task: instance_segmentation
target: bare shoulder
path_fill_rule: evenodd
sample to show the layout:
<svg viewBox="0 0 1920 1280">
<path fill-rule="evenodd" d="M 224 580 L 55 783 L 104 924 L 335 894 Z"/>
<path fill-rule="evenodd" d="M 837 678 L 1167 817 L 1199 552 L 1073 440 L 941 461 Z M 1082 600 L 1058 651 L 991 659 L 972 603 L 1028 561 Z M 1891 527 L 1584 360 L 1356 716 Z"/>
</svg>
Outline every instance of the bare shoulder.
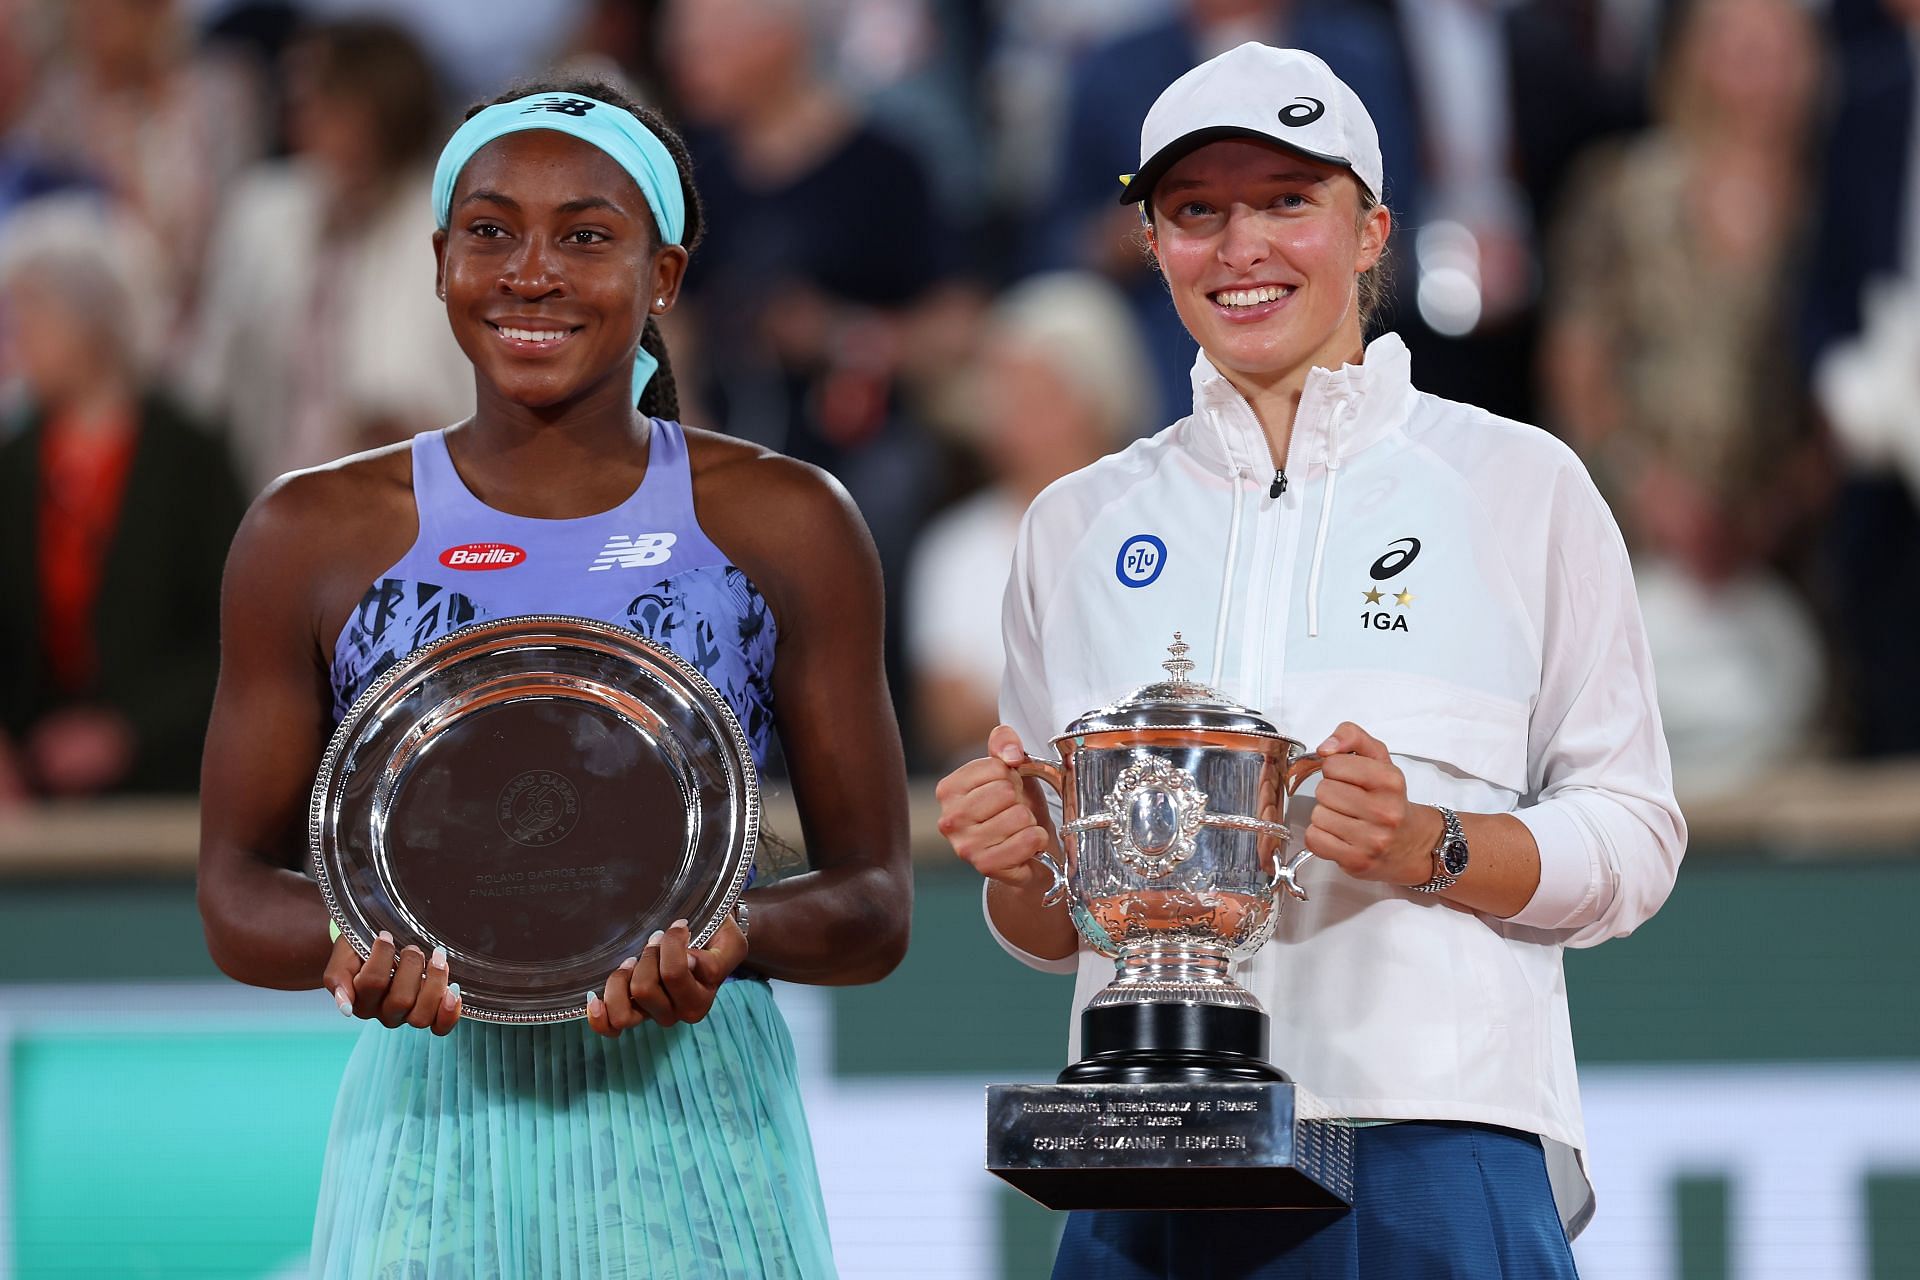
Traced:
<svg viewBox="0 0 1920 1280">
<path fill-rule="evenodd" d="M 375 575 L 406 552 L 416 533 L 410 446 L 403 442 L 278 477 L 253 501 L 235 536 L 228 564 L 228 590 L 242 590 L 298 607 L 318 627 L 326 617 L 343 617 Z"/>
<path fill-rule="evenodd" d="M 845 488 L 826 471 L 755 444 L 701 430 L 686 428 L 696 507 L 703 527 L 726 550 L 723 534 L 752 544 L 803 533 L 810 537 L 831 536 L 838 530 L 857 528 L 864 534 L 864 526 Z"/>
<path fill-rule="evenodd" d="M 878 573 L 878 561 L 868 529 L 845 488 L 826 471 L 757 445 L 702 430 L 686 428 L 697 519 L 709 538 L 762 589 L 779 613 L 821 577 Z"/>
</svg>

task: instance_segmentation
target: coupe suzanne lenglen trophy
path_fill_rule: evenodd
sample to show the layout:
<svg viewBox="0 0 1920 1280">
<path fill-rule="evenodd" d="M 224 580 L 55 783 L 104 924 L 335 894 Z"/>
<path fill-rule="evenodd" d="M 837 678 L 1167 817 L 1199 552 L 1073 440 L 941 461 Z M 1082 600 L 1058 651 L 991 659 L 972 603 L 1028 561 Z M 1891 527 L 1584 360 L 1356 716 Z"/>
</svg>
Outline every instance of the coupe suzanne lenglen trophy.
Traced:
<svg viewBox="0 0 1920 1280">
<path fill-rule="evenodd" d="M 1019 771 L 1049 784 L 1062 798 L 1064 869 L 1046 854 L 1041 859 L 1054 878 L 1048 901 L 1066 901 L 1080 937 L 1117 963 L 1114 980 L 1091 999 L 1081 1018 L 1082 1057 L 1050 1084 L 988 1086 L 987 1168 L 1030 1197 L 1053 1209 L 1341 1208 L 1352 1204 L 1352 1128 L 1267 1060 L 1270 1021 L 1255 997 L 1233 979 L 1232 966 L 1268 941 L 1284 894 L 1305 899 L 1294 876 L 1310 852 L 1289 856 L 1285 804 L 1321 762 L 1262 716 L 1188 677 L 1194 666 L 1176 632 L 1165 678 L 1078 718 L 1052 741 L 1060 762 L 1029 760 Z"/>
<path fill-rule="evenodd" d="M 622 628 L 579 617 L 519 616 L 472 624 L 395 662 L 358 698 L 334 732 L 311 794 L 309 863 L 337 925 L 363 958 L 382 929 L 400 946 L 445 947 L 469 1017 L 495 1022 L 547 1023 L 585 1016 L 586 996 L 656 931 L 684 917 L 699 947 L 721 926 L 746 884 L 758 837 L 760 793 L 749 746 L 731 707 L 698 670 L 671 651 Z"/>
</svg>

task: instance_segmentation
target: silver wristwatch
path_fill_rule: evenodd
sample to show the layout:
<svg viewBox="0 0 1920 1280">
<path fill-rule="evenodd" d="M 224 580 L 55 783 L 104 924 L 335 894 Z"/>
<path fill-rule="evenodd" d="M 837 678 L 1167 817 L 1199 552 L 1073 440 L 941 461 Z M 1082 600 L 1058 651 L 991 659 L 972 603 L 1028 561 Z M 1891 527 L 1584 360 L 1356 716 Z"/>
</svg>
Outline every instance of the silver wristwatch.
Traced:
<svg viewBox="0 0 1920 1280">
<path fill-rule="evenodd" d="M 1433 870 L 1430 879 L 1423 884 L 1410 886 L 1416 893 L 1438 893 L 1452 886 L 1467 869 L 1469 862 L 1469 846 L 1457 813 L 1449 807 L 1435 805 L 1444 822 L 1444 830 L 1432 853 Z"/>
</svg>

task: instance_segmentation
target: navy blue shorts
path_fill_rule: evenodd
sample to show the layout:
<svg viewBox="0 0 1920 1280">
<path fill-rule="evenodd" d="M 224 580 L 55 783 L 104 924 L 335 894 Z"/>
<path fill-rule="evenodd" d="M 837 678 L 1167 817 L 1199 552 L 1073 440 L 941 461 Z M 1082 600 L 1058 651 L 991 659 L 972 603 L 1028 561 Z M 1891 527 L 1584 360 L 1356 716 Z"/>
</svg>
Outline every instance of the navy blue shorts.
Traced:
<svg viewBox="0 0 1920 1280">
<path fill-rule="evenodd" d="M 1476 1125 L 1412 1122 L 1356 1130 L 1354 1207 L 1351 1211 L 1077 1212 L 1070 1215 L 1053 1269 L 1054 1280 L 1573 1280 L 1576 1267 L 1553 1200 L 1540 1141 L 1535 1135 Z"/>
</svg>

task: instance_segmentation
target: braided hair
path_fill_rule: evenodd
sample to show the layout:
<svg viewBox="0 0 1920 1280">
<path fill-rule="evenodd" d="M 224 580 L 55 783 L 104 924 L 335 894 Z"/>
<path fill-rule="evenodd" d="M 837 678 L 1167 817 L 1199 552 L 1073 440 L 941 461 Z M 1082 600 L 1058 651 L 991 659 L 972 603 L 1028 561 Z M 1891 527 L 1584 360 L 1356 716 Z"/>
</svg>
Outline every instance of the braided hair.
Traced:
<svg viewBox="0 0 1920 1280">
<path fill-rule="evenodd" d="M 681 244 L 691 255 L 704 234 L 702 207 L 693 181 L 691 156 L 684 141 L 658 110 L 639 104 L 619 88 L 601 79 L 578 76 L 518 83 L 496 99 L 471 106 L 463 118 L 469 119 L 485 108 L 539 93 L 562 93 L 593 98 L 629 112 L 660 140 L 674 160 L 685 202 L 685 230 Z M 637 407 L 641 414 L 678 421 L 680 413 L 677 388 L 666 344 L 654 315 L 648 313 L 639 344 L 658 361 L 658 367 L 643 392 Z M 654 253 L 660 249 L 658 227 L 648 223 Z"/>
</svg>

